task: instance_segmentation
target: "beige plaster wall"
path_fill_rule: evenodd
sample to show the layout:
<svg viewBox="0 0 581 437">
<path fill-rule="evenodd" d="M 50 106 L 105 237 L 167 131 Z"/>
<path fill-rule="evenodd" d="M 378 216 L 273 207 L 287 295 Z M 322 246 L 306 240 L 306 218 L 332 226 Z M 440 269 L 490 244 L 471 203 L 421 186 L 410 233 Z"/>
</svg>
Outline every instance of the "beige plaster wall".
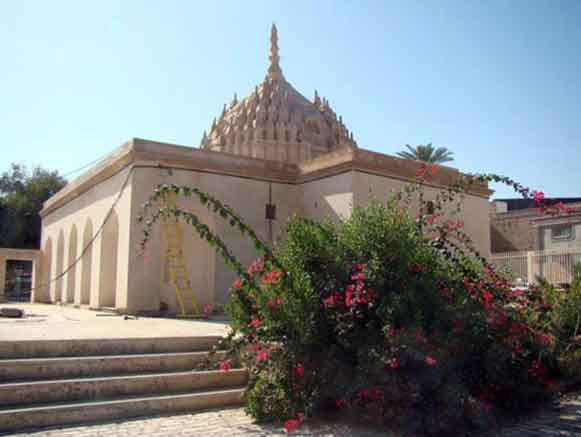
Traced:
<svg viewBox="0 0 581 437">
<path fill-rule="evenodd" d="M 43 269 L 41 283 L 45 284 L 73 264 L 71 258 L 79 258 L 84 247 L 83 234 L 88 223 L 92 223 L 92 235 L 94 236 L 103 223 L 127 176 L 129 169 L 125 169 L 86 191 L 59 208 L 48 213 L 42 220 L 42 232 L 41 247 L 43 262 L 39 263 Z M 112 253 L 101 254 L 102 236 L 100 234 L 90 246 L 90 263 L 84 263 L 91 271 L 90 294 L 88 301 L 82 301 L 81 297 L 82 279 L 85 274 L 82 261 L 77 262 L 69 273 L 39 290 L 35 297 L 36 301 L 61 301 L 78 305 L 87 304 L 95 308 L 101 307 L 100 296 L 101 276 L 98 272 L 103 271 L 106 275 L 110 270 L 111 266 L 102 265 L 104 261 L 112 259 Z M 116 232 L 118 239 L 116 246 L 117 252 L 115 287 L 115 307 L 124 308 L 127 304 L 130 217 L 132 185 L 130 180 L 114 210 L 118 220 Z M 63 243 L 59 248 L 59 237 Z M 70 237 L 76 233 L 76 237 Z"/>
<path fill-rule="evenodd" d="M 269 234 L 268 223 L 265 217 L 265 206 L 269 201 L 269 188 L 272 203 L 276 205 L 277 218 L 272 224 L 272 234 L 275 239 L 288 218 L 299 209 L 298 187 L 288 184 L 273 183 L 245 178 L 180 169 L 136 168 L 134 173 L 132 214 L 134 220 L 137 215 L 140 207 L 149 197 L 158 184 L 167 183 L 196 187 L 211 194 L 238 212 L 242 217 L 264 240 L 268 240 Z M 160 226 L 156 226 L 148 248 L 150 262 L 146 261 L 136 250 L 130 253 L 129 267 L 132 273 L 129 290 L 130 309 L 136 311 L 157 309 L 162 301 L 168 304 L 172 310 L 177 308 L 175 290 L 169 284 L 166 270 L 163 265 L 163 240 Z M 235 276 L 208 244 L 200 238 L 190 226 L 182 223 L 183 242 L 191 283 L 199 304 L 218 302 L 226 303 L 228 289 Z M 182 200 L 178 201 L 180 206 L 193 212 L 215 232 L 228 243 L 229 248 L 243 263 L 248 264 L 256 257 L 255 250 L 247 237 L 242 236 L 221 218 L 216 216 L 198 203 L 197 199 L 192 201 Z M 141 226 L 134 226 L 131 230 L 131 244 L 134 248 L 142 237 Z M 152 163 L 140 162 L 136 167 Z"/>
<path fill-rule="evenodd" d="M 301 184 L 300 188 L 301 202 L 301 213 L 306 217 L 314 219 L 320 219 L 329 217 L 336 221 L 343 217 L 348 217 L 351 213 L 354 198 L 353 189 L 354 185 L 353 180 L 353 172 L 349 171 L 338 175 L 332 176 Z"/>
<path fill-rule="evenodd" d="M 535 230 L 532 222 L 540 216 L 536 210 L 528 209 L 523 210 L 500 213 L 493 212 L 489 214 L 491 225 L 491 252 L 498 253 L 520 251 L 535 250 L 536 246 Z"/>
<path fill-rule="evenodd" d="M 463 195 L 463 208 L 459 214 L 454 212 L 455 207 L 451 207 L 447 210 L 449 218 L 459 219 L 464 221 L 464 229 L 474 242 L 477 249 L 483 256 L 488 257 L 490 254 L 490 241 L 489 204 L 486 198 L 473 195 Z M 362 206 L 374 199 L 384 201 L 391 195 L 403 188 L 407 182 L 366 173 L 355 171 L 353 177 L 354 206 Z M 433 187 L 426 186 L 424 192 L 426 200 L 433 199 L 440 189 Z"/>
</svg>

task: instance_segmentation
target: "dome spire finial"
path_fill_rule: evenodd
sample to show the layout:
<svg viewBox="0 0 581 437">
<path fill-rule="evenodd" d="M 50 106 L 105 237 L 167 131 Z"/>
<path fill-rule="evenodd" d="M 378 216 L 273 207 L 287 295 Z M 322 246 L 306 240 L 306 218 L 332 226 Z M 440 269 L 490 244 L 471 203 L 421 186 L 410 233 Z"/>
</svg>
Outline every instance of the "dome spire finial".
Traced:
<svg viewBox="0 0 581 437">
<path fill-rule="evenodd" d="M 279 62 L 280 58 L 279 56 L 278 37 L 278 33 L 277 28 L 274 22 L 271 29 L 270 43 L 271 42 L 269 59 L 270 63 L 267 76 L 273 79 L 279 79 L 283 77 L 282 72 L 280 68 Z"/>
</svg>

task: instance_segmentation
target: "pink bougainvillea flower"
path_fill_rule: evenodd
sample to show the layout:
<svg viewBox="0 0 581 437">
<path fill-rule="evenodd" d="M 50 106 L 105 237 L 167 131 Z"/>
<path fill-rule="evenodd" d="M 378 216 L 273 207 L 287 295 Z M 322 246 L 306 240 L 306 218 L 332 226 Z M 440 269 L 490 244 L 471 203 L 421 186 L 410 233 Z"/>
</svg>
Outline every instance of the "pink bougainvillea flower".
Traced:
<svg viewBox="0 0 581 437">
<path fill-rule="evenodd" d="M 431 226 L 435 224 L 438 218 L 438 216 L 437 214 L 433 214 L 426 217 L 426 223 Z"/>
<path fill-rule="evenodd" d="M 297 414 L 297 418 L 300 424 L 301 423 L 305 421 L 305 414 L 301 412 L 300 412 L 298 413 Z"/>
<path fill-rule="evenodd" d="M 288 420 L 284 422 L 284 428 L 285 432 L 290 434 L 296 430 L 299 424 L 299 421 L 295 419 L 288 419 Z"/>
<path fill-rule="evenodd" d="M 270 353 L 270 350 L 266 349 L 262 349 L 264 350 L 261 350 L 257 353 L 256 358 L 257 362 L 268 361 Z"/>
<path fill-rule="evenodd" d="M 348 287 L 348 288 L 345 295 L 345 304 L 349 307 L 351 307 L 355 302 L 353 301 L 353 297 L 354 291 L 353 293 L 353 288 Z"/>
<path fill-rule="evenodd" d="M 231 285 L 230 289 L 240 289 L 242 286 L 242 282 L 241 278 L 237 278 Z"/>
<path fill-rule="evenodd" d="M 260 327 L 262 323 L 258 318 L 254 317 L 251 320 L 250 324 L 255 328 L 256 328 Z"/>
<path fill-rule="evenodd" d="M 255 343 L 251 343 L 250 345 L 251 349 L 255 352 L 259 351 L 261 348 L 261 346 L 259 344 Z"/>
<path fill-rule="evenodd" d="M 280 306 L 284 303 L 284 298 L 282 297 L 272 297 L 274 298 L 269 298 L 266 303 L 267 307 L 271 308 L 269 309 L 274 309 Z"/>
<path fill-rule="evenodd" d="M 293 370 L 295 374 L 301 377 L 304 376 L 305 370 L 305 368 L 303 364 L 302 363 L 298 363 L 294 368 Z"/>
<path fill-rule="evenodd" d="M 280 279 L 282 275 L 281 272 L 277 271 L 272 271 L 267 273 L 266 273 L 261 276 L 261 281 L 265 283 L 270 284 L 277 283 Z"/>
<path fill-rule="evenodd" d="M 481 295 L 484 302 L 487 303 L 491 303 L 493 300 L 493 296 L 489 291 L 485 290 L 486 291 L 483 291 Z"/>
<path fill-rule="evenodd" d="M 220 362 L 219 367 L 222 371 L 229 371 L 231 368 L 231 360 L 224 360 Z"/>
<path fill-rule="evenodd" d="M 436 364 L 437 362 L 437 360 L 432 357 L 428 356 L 425 358 L 425 362 L 428 366 L 432 366 Z"/>
<path fill-rule="evenodd" d="M 395 369 L 399 367 L 399 365 L 397 357 L 393 357 L 389 360 L 388 360 L 387 364 L 391 369 Z"/>
<path fill-rule="evenodd" d="M 426 173 L 427 168 L 425 164 L 423 162 L 416 167 L 416 175 L 419 177 L 424 177 Z"/>
<path fill-rule="evenodd" d="M 366 277 L 364 273 L 362 272 L 360 272 L 353 275 L 352 275 L 351 279 L 354 281 L 365 280 Z"/>
<path fill-rule="evenodd" d="M 543 201 L 545 197 L 544 193 L 541 191 L 534 191 L 532 192 L 533 196 L 533 201 L 538 203 L 539 202 Z"/>
<path fill-rule="evenodd" d="M 348 404 L 346 400 L 344 399 L 337 399 L 336 402 L 336 406 L 341 409 L 349 407 L 348 406 Z"/>
<path fill-rule="evenodd" d="M 257 259 L 253 261 L 253 262 L 248 269 L 248 273 L 249 275 L 253 275 L 256 273 L 261 273 L 264 269 L 264 262 L 261 257 Z"/>
<path fill-rule="evenodd" d="M 416 168 L 416 175 L 419 177 L 431 176 L 435 175 L 438 169 L 438 168 L 435 164 L 431 163 L 427 165 L 424 163 L 420 163 Z"/>
<path fill-rule="evenodd" d="M 322 301 L 323 305 L 326 307 L 332 307 L 336 305 L 337 301 L 337 298 L 334 294 L 330 296 Z"/>
<path fill-rule="evenodd" d="M 539 342 L 540 343 L 544 345 L 549 344 L 551 341 L 551 336 L 545 333 L 541 333 L 543 332 L 539 333 L 537 337 Z"/>
</svg>

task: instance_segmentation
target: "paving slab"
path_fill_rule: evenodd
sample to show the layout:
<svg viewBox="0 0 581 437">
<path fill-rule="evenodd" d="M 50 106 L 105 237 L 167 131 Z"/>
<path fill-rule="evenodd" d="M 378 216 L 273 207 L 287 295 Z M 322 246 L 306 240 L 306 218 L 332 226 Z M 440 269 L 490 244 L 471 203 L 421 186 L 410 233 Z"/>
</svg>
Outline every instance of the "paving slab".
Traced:
<svg viewBox="0 0 581 437">
<path fill-rule="evenodd" d="M 149 417 L 117 422 L 47 429 L 15 434 L 14 437 L 29 437 L 102 436 L 109 437 L 130 435 L 173 436 L 236 437 L 240 436 L 259 437 L 288 436 L 279 424 L 257 424 L 240 408 L 230 408 L 190 414 Z M 556 411 L 547 411 L 528 417 L 523 417 L 519 421 L 485 433 L 475 434 L 480 437 L 539 436 L 581 436 L 581 391 L 568 396 L 561 401 L 560 408 Z M 387 437 L 399 435 L 367 426 L 321 420 L 308 420 L 292 436 L 325 437 L 349 437 L 353 436 L 370 437 Z"/>
<path fill-rule="evenodd" d="M 149 317 L 130 317 L 126 319 L 121 315 L 105 312 L 82 309 L 61 305 L 36 304 L 24 303 L 5 303 L 2 307 L 24 309 L 25 317 L 17 319 L 0 318 L 0 341 L 68 340 L 72 339 L 131 338 L 172 337 L 183 337 L 217 335 L 222 336 L 226 335 L 228 331 L 228 325 L 222 321 L 173 319 Z"/>
</svg>

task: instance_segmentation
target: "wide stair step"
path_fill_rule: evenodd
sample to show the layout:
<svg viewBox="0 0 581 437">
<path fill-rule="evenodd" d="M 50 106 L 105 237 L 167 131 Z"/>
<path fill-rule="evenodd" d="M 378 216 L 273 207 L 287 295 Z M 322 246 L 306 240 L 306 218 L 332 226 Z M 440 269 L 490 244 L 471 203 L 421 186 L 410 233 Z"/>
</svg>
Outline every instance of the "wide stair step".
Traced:
<svg viewBox="0 0 581 437">
<path fill-rule="evenodd" d="M 150 415 L 191 412 L 214 408 L 236 406 L 241 404 L 244 389 L 240 388 L 196 392 L 183 394 L 163 395 L 88 402 L 84 402 L 56 405 L 35 406 L 4 410 L 0 410 L 0 432 L 22 430 L 34 428 L 58 425 L 65 425 L 136 417 Z"/>
<path fill-rule="evenodd" d="M 65 379 L 87 377 L 122 375 L 141 373 L 147 373 L 179 371 L 188 371 L 207 361 L 209 356 L 208 352 L 183 352 L 159 354 L 146 354 L 50 358 L 36 358 L 0 359 L 0 382 L 15 382 L 44 379 Z M 215 361 L 223 358 L 223 352 L 217 352 L 214 356 Z"/>
<path fill-rule="evenodd" d="M 82 340 L 22 342 L 0 342 L 0 365 L 0 433 L 28 428 L 127 418 L 146 415 L 191 412 L 203 409 L 240 405 L 248 377 L 246 369 L 195 371 L 200 363 L 207 362 L 209 348 L 218 343 L 219 337 L 191 337 L 183 338 L 124 339 L 92 341 Z M 223 359 L 223 352 L 218 352 L 212 359 Z"/>
<path fill-rule="evenodd" d="M 27 358 L 68 357 L 111 355 L 134 354 L 147 354 L 181 352 L 206 351 L 213 346 L 221 339 L 217 336 L 205 336 L 201 337 L 140 338 L 114 339 L 61 340 L 19 341 L 0 341 L 0 358 Z"/>
</svg>

